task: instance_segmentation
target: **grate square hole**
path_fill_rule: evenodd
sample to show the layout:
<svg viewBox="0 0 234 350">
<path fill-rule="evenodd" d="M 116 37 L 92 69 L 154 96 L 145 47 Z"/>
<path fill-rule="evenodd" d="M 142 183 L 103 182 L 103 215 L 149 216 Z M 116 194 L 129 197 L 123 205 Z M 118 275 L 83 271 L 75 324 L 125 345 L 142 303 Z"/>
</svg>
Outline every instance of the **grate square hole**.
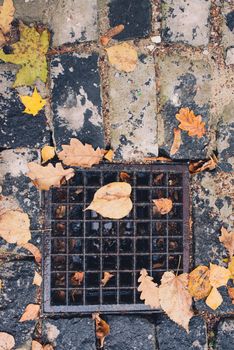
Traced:
<svg viewBox="0 0 234 350">
<path fill-rule="evenodd" d="M 51 287 L 54 288 L 62 287 L 66 287 L 66 273 L 61 273 L 55 272 L 57 273 L 52 273 L 51 276 Z"/>
<path fill-rule="evenodd" d="M 78 220 L 82 220 L 83 218 L 83 205 L 73 205 L 69 207 L 69 219 Z"/>
<path fill-rule="evenodd" d="M 76 273 L 79 272 L 83 272 L 81 271 L 76 271 L 77 272 L 70 273 L 69 273 L 68 277 L 68 281 L 69 287 L 72 287 L 81 288 L 83 285 L 84 280 L 80 281 L 76 276 Z"/>
<path fill-rule="evenodd" d="M 67 207 L 64 205 L 53 205 L 52 210 L 52 218 L 55 220 L 65 219 L 66 217 L 67 211 Z"/>
<path fill-rule="evenodd" d="M 150 258 L 149 254 L 145 255 L 137 255 L 136 258 L 136 269 L 140 269 L 145 268 L 147 270 L 151 269 L 150 268 Z"/>
<path fill-rule="evenodd" d="M 69 256 L 69 270 L 72 271 L 79 271 L 83 270 L 83 256 L 81 255 L 72 255 L 74 256 Z"/>
<path fill-rule="evenodd" d="M 77 288 L 75 289 L 73 289 L 69 290 L 69 305 L 83 305 L 83 290 L 79 288 L 79 289 Z"/>
<path fill-rule="evenodd" d="M 140 206 L 136 206 L 136 214 L 139 219 L 149 219 L 150 217 L 150 205 L 142 205 Z"/>
<path fill-rule="evenodd" d="M 134 290 L 132 289 L 121 289 L 120 292 L 120 304 L 133 304 L 134 300 Z"/>
<path fill-rule="evenodd" d="M 85 179 L 85 185 L 88 186 L 101 186 L 101 177 L 99 172 L 93 172 L 89 171 L 91 172 L 87 172 Z"/>
<path fill-rule="evenodd" d="M 100 285 L 100 273 L 98 272 L 88 272 L 85 274 L 86 286 L 88 288 L 99 287 Z"/>
<path fill-rule="evenodd" d="M 138 253 L 149 252 L 150 250 L 150 239 L 146 238 L 141 238 L 143 239 L 137 239 L 136 242 L 136 252 Z"/>
<path fill-rule="evenodd" d="M 62 236 L 66 236 L 67 227 L 67 223 L 65 221 L 62 221 L 58 222 L 52 222 L 52 233 L 51 235 L 55 237 L 60 236 L 58 237 Z"/>
<path fill-rule="evenodd" d="M 103 290 L 103 303 L 106 304 L 116 304 L 117 302 L 117 291 L 114 289 L 107 289 Z"/>
<path fill-rule="evenodd" d="M 123 238 L 122 240 L 122 237 L 119 241 L 120 247 L 119 245 L 119 249 L 120 253 L 132 253 L 133 251 L 134 246 L 134 242 L 133 239 L 127 238 Z"/>
<path fill-rule="evenodd" d="M 152 235 L 155 236 L 166 236 L 167 234 L 167 222 L 159 221 L 154 221 L 152 225 Z"/>
<path fill-rule="evenodd" d="M 82 254 L 83 252 L 84 247 L 84 243 L 83 239 L 78 238 L 80 239 L 78 239 L 72 238 L 68 240 L 68 246 L 69 254 Z"/>
<path fill-rule="evenodd" d="M 53 290 L 52 288 L 51 297 L 51 304 L 56 306 L 57 305 L 66 305 L 66 291 L 65 289 L 57 290 Z"/>
<path fill-rule="evenodd" d="M 97 236 L 100 237 L 100 230 L 101 224 L 98 222 L 92 221 L 94 222 L 86 222 L 85 227 L 85 232 L 87 237 L 93 237 Z"/>
<path fill-rule="evenodd" d="M 165 173 L 159 172 L 155 173 L 153 173 L 152 176 L 152 186 L 166 186 L 167 182 L 167 178 Z"/>
<path fill-rule="evenodd" d="M 77 187 L 75 188 L 70 188 L 69 191 L 69 202 L 72 203 L 83 203 L 84 200 L 84 196 L 83 187 Z"/>
<path fill-rule="evenodd" d="M 102 227 L 102 234 L 103 236 L 107 236 L 111 237 L 112 236 L 116 236 L 117 230 L 117 223 L 113 222 L 109 221 L 111 222 L 103 222 Z"/>
<path fill-rule="evenodd" d="M 167 261 L 167 255 L 165 254 L 153 254 L 152 257 L 152 269 L 155 270 L 166 269 Z"/>
<path fill-rule="evenodd" d="M 149 190 L 139 189 L 141 190 L 136 190 L 136 202 L 148 202 L 149 204 L 150 200 L 150 192 Z"/>
<path fill-rule="evenodd" d="M 66 256 L 62 255 L 55 255 L 57 256 L 52 256 L 51 259 L 51 270 L 54 271 L 66 271 L 66 265 L 67 261 Z"/>
<path fill-rule="evenodd" d="M 183 178 L 181 174 L 182 173 L 169 173 L 168 176 L 168 185 L 170 186 L 179 187 L 177 186 L 182 186 L 183 182 Z"/>
<path fill-rule="evenodd" d="M 138 172 L 136 175 L 136 185 L 139 186 L 149 186 L 150 184 L 150 172 Z"/>
<path fill-rule="evenodd" d="M 106 253 L 111 254 L 113 253 L 117 253 L 117 241 L 116 239 L 106 238 L 104 239 L 103 240 L 103 252 Z"/>
<path fill-rule="evenodd" d="M 168 224 L 168 235 L 171 236 L 182 236 L 183 234 L 183 225 L 182 221 L 180 222 L 176 222 L 170 221 Z"/>
<path fill-rule="evenodd" d="M 174 204 L 171 211 L 168 214 L 168 218 L 171 219 L 182 219 L 183 217 L 183 206 L 181 205 Z"/>
<path fill-rule="evenodd" d="M 133 273 L 131 272 L 120 272 L 119 277 L 119 281 L 120 287 L 131 287 L 133 282 Z"/>
<path fill-rule="evenodd" d="M 77 222 L 77 221 L 75 222 L 71 222 L 69 226 L 69 236 L 76 237 L 83 237 L 83 229 L 84 231 L 83 223 L 81 222 Z"/>
<path fill-rule="evenodd" d="M 97 239 L 86 239 L 85 243 L 86 247 L 86 250 L 87 254 L 93 253 L 96 254 L 96 253 L 100 253 L 100 241 L 97 237 Z"/>
<path fill-rule="evenodd" d="M 182 238 L 170 238 L 168 244 L 168 246 L 169 252 L 180 253 L 184 252 L 183 251 L 183 242 Z"/>
<path fill-rule="evenodd" d="M 85 303 L 88 305 L 96 305 L 100 304 L 100 293 L 99 289 L 93 289 L 91 290 L 86 290 L 85 297 Z"/>
<path fill-rule="evenodd" d="M 101 218 L 101 216 L 94 211 L 90 210 L 88 210 L 84 212 L 85 214 L 85 218 L 86 220 L 90 220 L 94 221 L 102 219 Z"/>
<path fill-rule="evenodd" d="M 120 255 L 119 258 L 119 269 L 122 270 L 133 270 L 134 268 L 134 261 L 133 256 L 127 255 Z"/>
<path fill-rule="evenodd" d="M 76 171 L 75 176 L 72 177 L 69 181 L 70 185 L 73 186 L 82 186 L 84 183 L 84 174 L 81 172 L 77 172 Z"/>
<path fill-rule="evenodd" d="M 136 235 L 139 236 L 149 236 L 150 230 L 150 222 L 137 222 L 136 227 Z"/>
<path fill-rule="evenodd" d="M 105 185 L 109 183 L 118 181 L 118 172 L 107 172 L 103 174 L 103 185 Z"/>
<path fill-rule="evenodd" d="M 117 267 L 117 256 L 108 255 L 104 255 L 102 259 L 103 269 L 105 271 L 115 270 Z"/>
<path fill-rule="evenodd" d="M 91 256 L 86 256 L 85 265 L 85 271 L 91 270 L 96 271 L 96 270 L 100 270 L 100 259 L 98 255 L 95 255 Z"/>
<path fill-rule="evenodd" d="M 58 239 L 53 239 L 51 242 L 51 250 L 53 254 L 57 254 L 66 253 L 66 240 L 61 238 L 56 238 Z"/>
<path fill-rule="evenodd" d="M 53 189 L 52 192 L 52 203 L 66 203 L 67 201 L 67 188 L 60 188 L 58 189 Z"/>
</svg>

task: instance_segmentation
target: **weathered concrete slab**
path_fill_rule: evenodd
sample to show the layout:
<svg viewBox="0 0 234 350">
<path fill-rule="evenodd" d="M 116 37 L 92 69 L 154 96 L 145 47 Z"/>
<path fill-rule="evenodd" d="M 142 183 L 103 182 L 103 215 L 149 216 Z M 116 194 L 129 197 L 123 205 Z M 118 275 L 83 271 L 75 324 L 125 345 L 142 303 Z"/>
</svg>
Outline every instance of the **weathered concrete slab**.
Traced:
<svg viewBox="0 0 234 350">
<path fill-rule="evenodd" d="M 158 151 L 157 142 L 156 100 L 155 81 L 154 60 L 150 57 L 144 55 L 140 55 L 137 66 L 133 72 L 129 73 L 120 72 L 111 67 L 110 72 L 110 112 L 111 134 L 111 144 L 115 152 L 116 158 L 125 160 L 140 159 L 148 155 L 157 155 Z"/>
<path fill-rule="evenodd" d="M 100 79 L 98 69 L 98 54 L 86 55 L 81 55 L 74 53 L 72 54 L 65 54 L 56 56 L 52 59 L 51 66 L 52 111 L 53 116 L 54 138 L 58 150 L 62 144 L 67 144 L 72 137 L 76 137 L 83 142 L 92 144 L 95 147 L 104 147 L 104 136 L 100 89 Z"/>
<path fill-rule="evenodd" d="M 162 25 L 162 36 L 165 41 L 174 42 L 182 42 L 191 45 L 196 46 L 207 45 L 209 41 L 209 12 L 211 1 L 209 0 L 198 0 L 194 1 L 186 0 L 163 0 L 161 5 L 162 11 L 163 20 Z"/>
<path fill-rule="evenodd" d="M 226 49 L 234 45 L 234 6 L 231 2 L 229 3 L 228 1 L 224 1 L 222 5 L 222 14 L 223 18 L 222 25 L 222 44 L 224 47 Z"/>
<path fill-rule="evenodd" d="M 221 320 L 218 326 L 217 334 L 216 338 L 216 342 L 215 347 L 216 345 L 216 350 L 233 350 L 234 342 L 234 320 L 232 319 L 227 319 L 229 318 Z"/>
</svg>

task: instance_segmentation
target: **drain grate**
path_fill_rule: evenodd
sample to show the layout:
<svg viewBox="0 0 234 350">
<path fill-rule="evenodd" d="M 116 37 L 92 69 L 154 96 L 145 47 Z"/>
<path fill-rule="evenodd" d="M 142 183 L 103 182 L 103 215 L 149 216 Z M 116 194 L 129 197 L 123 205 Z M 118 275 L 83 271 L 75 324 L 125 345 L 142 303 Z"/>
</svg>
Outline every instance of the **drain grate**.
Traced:
<svg viewBox="0 0 234 350">
<path fill-rule="evenodd" d="M 45 236 L 44 245 L 44 312 L 95 312 L 146 311 L 150 308 L 145 306 L 139 298 L 139 292 L 137 291 L 139 271 L 145 267 L 158 283 L 164 271 L 171 270 L 187 271 L 189 262 L 188 226 L 189 210 L 189 186 L 187 165 L 165 165 L 105 165 L 89 170 L 77 170 L 75 177 L 58 189 L 54 189 L 47 193 L 45 199 L 47 218 L 46 222 L 51 232 Z M 105 219 L 93 211 L 83 211 L 90 203 L 96 190 L 102 186 L 111 182 L 120 181 L 122 176 L 121 171 L 128 174 L 127 180 L 132 186 L 131 198 L 133 202 L 133 208 L 128 216 L 120 220 Z M 170 197 L 174 203 L 171 212 L 165 215 L 161 215 L 156 212 L 151 199 Z M 109 272 L 114 275 L 105 286 L 101 286 L 101 280 L 104 272 Z M 77 272 L 84 272 L 82 283 L 73 276 Z"/>
</svg>

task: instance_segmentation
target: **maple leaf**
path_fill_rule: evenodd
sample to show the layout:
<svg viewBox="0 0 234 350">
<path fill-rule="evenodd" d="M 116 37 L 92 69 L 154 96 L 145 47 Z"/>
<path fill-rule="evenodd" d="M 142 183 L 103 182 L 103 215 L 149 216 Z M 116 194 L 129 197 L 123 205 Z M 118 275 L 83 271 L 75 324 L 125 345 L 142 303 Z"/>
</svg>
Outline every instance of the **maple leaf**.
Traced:
<svg viewBox="0 0 234 350">
<path fill-rule="evenodd" d="M 212 155 L 210 158 L 210 160 L 203 162 L 205 161 L 201 160 L 197 162 L 190 162 L 189 167 L 189 171 L 192 175 L 193 174 L 199 173 L 206 170 L 213 170 L 217 167 L 218 161 L 215 155 Z"/>
<path fill-rule="evenodd" d="M 108 272 L 104 272 L 104 276 L 102 280 L 101 278 L 101 285 L 104 286 L 106 285 L 109 280 L 113 277 L 114 277 L 114 275 Z"/>
<path fill-rule="evenodd" d="M 27 250 L 31 252 L 34 257 L 36 262 L 39 263 L 41 262 L 42 258 L 40 250 L 34 245 L 31 243 L 25 243 L 27 244 L 23 244 L 22 247 Z"/>
<path fill-rule="evenodd" d="M 6 42 L 5 36 L 11 29 L 11 25 L 15 11 L 14 5 L 12 0 L 4 0 L 3 4 L 4 5 L 0 6 L 0 44 L 2 44 Z"/>
<path fill-rule="evenodd" d="M 109 61 L 111 65 L 112 65 L 118 70 L 126 72 L 132 72 L 136 67 L 137 62 L 138 58 L 136 49 L 128 43 L 125 42 L 120 44 L 112 46 L 106 49 Z"/>
<path fill-rule="evenodd" d="M 171 145 L 170 156 L 171 156 L 175 154 L 176 154 L 179 149 L 182 142 L 181 137 L 181 130 L 176 128 L 174 128 L 174 138 L 172 146 Z"/>
<path fill-rule="evenodd" d="M 0 332 L 0 350 L 12 350 L 15 346 L 15 341 L 13 336 L 9 334 L 4 332 Z"/>
<path fill-rule="evenodd" d="M 110 328 L 108 324 L 103 320 L 100 317 L 98 313 L 93 313 L 92 316 L 93 320 L 95 320 L 96 330 L 96 337 L 99 339 L 100 343 L 100 347 L 103 348 L 104 344 L 105 337 L 110 333 Z"/>
<path fill-rule="evenodd" d="M 157 210 L 160 214 L 164 215 L 170 212 L 173 206 L 172 200 L 167 198 L 159 198 L 161 199 L 157 199 L 153 200 L 154 205 L 155 205 Z"/>
<path fill-rule="evenodd" d="M 51 146 L 45 145 L 41 150 L 42 164 L 53 158 L 54 158 L 55 154 L 55 148 Z"/>
<path fill-rule="evenodd" d="M 208 296 L 212 288 L 212 287 L 209 280 L 210 274 L 209 268 L 206 266 L 198 266 L 191 272 L 190 272 L 189 276 L 188 289 L 191 295 L 192 296 L 198 300 L 202 299 Z"/>
<path fill-rule="evenodd" d="M 60 187 L 62 182 L 64 181 L 64 179 L 68 180 L 74 176 L 74 169 L 71 168 L 67 169 L 63 169 L 62 165 L 61 163 L 57 163 L 54 168 L 53 164 L 49 164 L 46 166 L 42 166 L 36 163 L 32 162 L 31 162 L 27 164 L 28 166 L 29 171 L 27 175 L 33 182 L 35 186 L 41 190 L 49 190 L 51 186 L 52 187 Z"/>
<path fill-rule="evenodd" d="M 187 287 L 188 285 L 188 274 L 185 273 L 177 276 L 172 272 L 165 272 L 162 277 L 161 281 L 161 285 L 159 287 L 159 299 L 161 307 L 172 320 L 183 327 L 189 333 L 189 322 L 193 315 L 191 308 L 192 304 L 192 297 L 188 291 Z"/>
<path fill-rule="evenodd" d="M 216 310 L 222 303 L 223 299 L 221 295 L 217 289 L 216 287 L 213 287 L 209 295 L 206 300 L 206 303 L 211 309 Z"/>
<path fill-rule="evenodd" d="M 36 116 L 41 109 L 45 106 L 46 102 L 46 100 L 42 98 L 40 94 L 38 92 L 36 87 L 35 86 L 32 96 L 22 95 L 20 95 L 20 98 L 25 107 L 24 113 L 31 114 L 34 116 Z"/>
<path fill-rule="evenodd" d="M 218 288 L 226 285 L 231 276 L 231 274 L 229 270 L 221 266 L 220 266 L 210 263 L 210 278 L 209 276 L 210 283 L 212 286 Z"/>
<path fill-rule="evenodd" d="M 109 42 L 111 38 L 117 35 L 123 31 L 124 29 L 124 25 L 120 24 L 121 25 L 118 25 L 110 29 L 102 36 L 101 35 L 100 41 L 103 46 L 106 46 Z"/>
<path fill-rule="evenodd" d="M 46 54 L 49 46 L 49 34 L 48 30 L 45 30 L 40 33 L 33 27 L 29 27 L 20 22 L 19 28 L 20 32 L 20 41 L 14 43 L 11 47 L 13 52 L 9 54 L 5 54 L 3 50 L 0 50 L 0 59 L 6 62 L 13 63 L 21 66 L 16 76 L 16 79 L 13 85 L 15 87 L 26 85 L 31 86 L 39 78 L 42 82 L 46 82 L 48 73 L 47 68 Z"/>
<path fill-rule="evenodd" d="M 228 232 L 226 228 L 222 227 L 221 230 L 221 237 L 220 235 L 219 240 L 224 246 L 228 252 L 229 254 L 229 256 L 231 259 L 234 253 L 234 231 L 232 232 Z"/>
<path fill-rule="evenodd" d="M 39 286 L 41 286 L 42 281 L 42 277 L 36 270 L 35 273 L 33 281 L 33 284 Z"/>
<path fill-rule="evenodd" d="M 0 216 L 0 236 L 9 243 L 15 243 L 18 245 L 22 245 L 26 243 L 31 239 L 30 226 L 30 221 L 28 215 L 18 210 L 8 210 Z"/>
<path fill-rule="evenodd" d="M 193 111 L 186 107 L 187 108 L 181 108 L 178 114 L 176 114 L 176 118 L 180 121 L 179 128 L 183 130 L 188 131 L 188 135 L 191 136 L 196 136 L 200 139 L 205 133 L 205 124 L 206 123 L 202 122 L 202 118 L 200 115 L 196 116 L 195 115 Z"/>
<path fill-rule="evenodd" d="M 152 308 L 156 308 L 156 309 L 160 308 L 159 297 L 159 289 L 157 283 L 153 282 L 153 277 L 149 276 L 145 268 L 140 271 L 140 276 L 138 280 L 140 284 L 137 289 L 140 293 L 141 292 L 140 298 L 142 301 L 143 299 L 145 304 L 150 306 Z"/>
<path fill-rule="evenodd" d="M 70 145 L 62 145 L 63 151 L 59 152 L 58 155 L 59 159 L 66 165 L 83 167 L 84 168 L 89 168 L 93 165 L 95 164 L 99 164 L 103 157 L 105 153 L 105 151 L 99 148 L 98 147 L 95 151 L 92 145 L 87 144 L 83 145 L 78 139 L 72 138 L 70 141 Z"/>
<path fill-rule="evenodd" d="M 130 184 L 122 182 L 113 182 L 104 186 L 97 190 L 91 203 L 85 210 L 93 210 L 95 211 L 104 217 L 116 219 L 122 218 L 129 214 L 132 208 L 132 202 L 130 198 L 131 191 L 132 189 Z"/>
<path fill-rule="evenodd" d="M 28 304 L 26 307 L 24 312 L 19 321 L 19 322 L 23 322 L 31 320 L 34 320 L 39 318 L 40 306 L 41 305 L 35 304 Z"/>
</svg>

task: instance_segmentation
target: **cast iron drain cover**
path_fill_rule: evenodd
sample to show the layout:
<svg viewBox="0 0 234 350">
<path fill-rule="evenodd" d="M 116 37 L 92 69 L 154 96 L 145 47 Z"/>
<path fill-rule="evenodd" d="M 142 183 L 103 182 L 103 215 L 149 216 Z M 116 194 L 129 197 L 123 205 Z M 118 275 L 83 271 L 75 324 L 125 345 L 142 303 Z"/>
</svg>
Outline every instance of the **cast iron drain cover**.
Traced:
<svg viewBox="0 0 234 350">
<path fill-rule="evenodd" d="M 45 236 L 44 253 L 44 312 L 82 312 L 136 312 L 152 310 L 139 299 L 140 293 L 137 291 L 139 272 L 144 267 L 157 283 L 165 271 L 170 270 L 188 271 L 189 259 L 188 229 L 189 207 L 189 192 L 188 169 L 187 165 L 169 164 L 171 165 L 105 165 L 86 170 L 77 170 L 75 176 L 67 183 L 58 189 L 54 189 L 47 193 L 45 202 L 47 217 L 46 223 L 50 233 Z M 128 216 L 120 220 L 116 220 L 104 218 L 93 211 L 83 211 L 90 204 L 97 189 L 106 184 L 121 180 L 120 175 L 122 171 L 129 175 L 128 181 L 132 186 L 131 198 L 133 202 L 133 208 Z M 173 208 L 167 215 L 161 215 L 156 212 L 152 199 L 158 199 L 164 197 L 172 198 Z M 109 272 L 114 275 L 105 286 L 101 286 L 101 280 L 104 272 Z M 78 280 L 76 272 L 84 272 L 83 281 Z"/>
</svg>

